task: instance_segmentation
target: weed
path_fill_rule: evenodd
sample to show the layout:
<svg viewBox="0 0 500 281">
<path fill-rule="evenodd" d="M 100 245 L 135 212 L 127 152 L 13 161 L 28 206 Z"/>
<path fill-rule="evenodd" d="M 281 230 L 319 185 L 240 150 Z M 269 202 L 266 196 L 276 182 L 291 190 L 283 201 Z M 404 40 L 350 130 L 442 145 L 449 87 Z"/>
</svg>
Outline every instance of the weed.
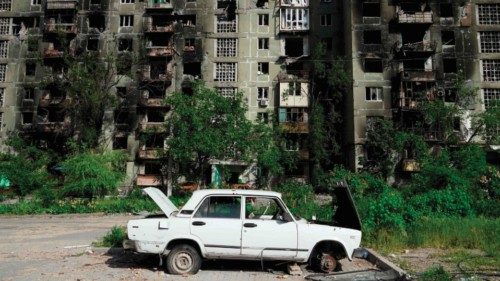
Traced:
<svg viewBox="0 0 500 281">
<path fill-rule="evenodd" d="M 100 239 L 102 240 L 93 243 L 93 246 L 100 247 L 121 247 L 124 239 L 126 239 L 127 235 L 126 230 L 124 227 L 118 226 L 114 226 L 105 236 Z"/>
<path fill-rule="evenodd" d="M 452 278 L 450 274 L 441 266 L 436 266 L 428 269 L 424 272 L 420 276 L 419 280 L 424 281 L 452 281 Z"/>
</svg>

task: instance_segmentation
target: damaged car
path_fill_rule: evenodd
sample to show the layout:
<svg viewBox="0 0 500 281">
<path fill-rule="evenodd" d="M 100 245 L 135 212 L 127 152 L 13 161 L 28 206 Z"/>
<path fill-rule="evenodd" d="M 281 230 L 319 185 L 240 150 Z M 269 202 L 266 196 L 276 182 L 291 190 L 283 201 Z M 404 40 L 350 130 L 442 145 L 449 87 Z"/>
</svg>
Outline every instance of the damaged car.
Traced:
<svg viewBox="0 0 500 281">
<path fill-rule="evenodd" d="M 313 267 L 325 272 L 332 272 L 337 266 L 337 260 L 345 258 L 351 259 L 355 249 L 359 247 L 361 240 L 361 224 L 348 187 L 340 186 L 334 190 L 335 212 L 332 222 L 326 223 L 306 220 L 293 215 L 283 201 L 280 193 L 270 191 L 209 189 L 195 191 L 180 211 L 159 189 L 150 187 L 143 190 L 157 203 L 163 213 L 159 215 L 149 215 L 142 219 L 130 220 L 127 225 L 128 239 L 124 243 L 124 247 L 140 253 L 158 254 L 165 258 L 167 271 L 172 274 L 194 274 L 200 269 L 203 259 L 273 260 L 308 263 Z"/>
</svg>

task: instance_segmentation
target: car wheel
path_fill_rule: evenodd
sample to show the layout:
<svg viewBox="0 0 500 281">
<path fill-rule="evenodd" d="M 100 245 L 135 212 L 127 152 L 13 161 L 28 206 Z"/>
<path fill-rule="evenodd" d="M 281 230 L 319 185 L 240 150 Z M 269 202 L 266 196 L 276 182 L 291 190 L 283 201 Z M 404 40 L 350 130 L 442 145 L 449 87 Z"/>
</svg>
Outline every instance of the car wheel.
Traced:
<svg viewBox="0 0 500 281">
<path fill-rule="evenodd" d="M 178 275 L 187 274 L 196 274 L 201 266 L 201 258 L 197 250 L 191 246 L 186 244 L 179 244 L 172 249 L 167 258 L 166 266 L 169 273 Z"/>
</svg>

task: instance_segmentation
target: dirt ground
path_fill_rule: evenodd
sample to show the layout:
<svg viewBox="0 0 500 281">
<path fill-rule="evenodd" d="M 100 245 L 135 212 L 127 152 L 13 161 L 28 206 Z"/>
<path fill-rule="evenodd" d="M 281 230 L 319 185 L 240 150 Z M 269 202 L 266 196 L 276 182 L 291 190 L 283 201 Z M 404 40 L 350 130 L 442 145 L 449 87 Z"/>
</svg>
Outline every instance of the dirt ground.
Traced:
<svg viewBox="0 0 500 281">
<path fill-rule="evenodd" d="M 284 266 L 268 263 L 264 264 L 267 271 L 262 271 L 260 262 L 205 261 L 200 272 L 192 277 L 173 276 L 166 274 L 163 267 L 159 267 L 159 256 L 144 255 L 116 250 L 97 249 L 89 247 L 92 242 L 98 240 L 115 225 L 125 225 L 128 220 L 137 218 L 131 215 L 93 215 L 23 216 L 0 216 L 0 280 L 141 280 L 236 280 L 240 281 L 255 280 L 275 280 L 279 279 L 296 280 L 304 280 L 303 276 L 295 277 L 284 274 Z M 370 267 L 369 263 L 364 260 L 356 260 L 353 262 L 341 261 L 344 270 L 353 270 Z"/>
</svg>

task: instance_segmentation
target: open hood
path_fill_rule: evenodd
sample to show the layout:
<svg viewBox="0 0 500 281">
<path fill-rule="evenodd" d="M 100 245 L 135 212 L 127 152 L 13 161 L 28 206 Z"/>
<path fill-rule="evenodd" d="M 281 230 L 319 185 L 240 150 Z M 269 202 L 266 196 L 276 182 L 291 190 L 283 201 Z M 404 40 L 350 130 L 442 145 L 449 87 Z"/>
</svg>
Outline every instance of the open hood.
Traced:
<svg viewBox="0 0 500 281">
<path fill-rule="evenodd" d="M 333 194 L 336 198 L 335 204 L 337 208 L 333 218 L 334 225 L 338 226 L 352 229 L 361 230 L 361 222 L 350 191 L 348 185 L 344 183 L 340 183 L 333 190 Z"/>
<path fill-rule="evenodd" d="M 146 188 L 144 188 L 143 191 L 148 194 L 164 213 L 167 217 L 170 217 L 172 213 L 177 212 L 178 208 L 173 204 L 163 192 L 156 188 L 150 187 Z"/>
</svg>

